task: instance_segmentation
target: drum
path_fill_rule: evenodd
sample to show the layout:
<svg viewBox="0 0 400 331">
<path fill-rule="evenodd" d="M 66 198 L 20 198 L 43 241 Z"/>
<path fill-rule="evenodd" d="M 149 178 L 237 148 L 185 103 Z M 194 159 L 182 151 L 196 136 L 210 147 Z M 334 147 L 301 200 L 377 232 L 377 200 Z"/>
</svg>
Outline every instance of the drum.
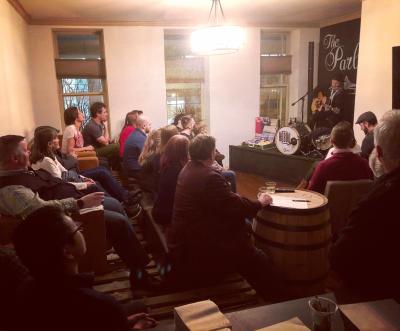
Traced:
<svg viewBox="0 0 400 331">
<path fill-rule="evenodd" d="M 318 193 L 305 190 L 295 190 L 295 193 L 279 193 L 271 194 L 274 204 L 260 211 L 253 223 L 253 233 L 256 246 L 264 251 L 272 260 L 277 269 L 281 272 L 289 287 L 296 290 L 297 294 L 306 296 L 321 293 L 323 289 L 323 283 L 329 271 L 328 254 L 331 241 L 331 227 L 329 221 L 329 211 L 326 197 Z M 293 200 L 305 200 L 308 202 L 293 202 Z"/>
<path fill-rule="evenodd" d="M 306 153 L 310 150 L 311 139 L 310 135 L 311 131 L 309 127 L 303 123 L 296 123 L 292 126 L 288 127 L 283 127 L 278 130 L 275 141 L 276 146 L 281 153 L 288 155 L 290 155 L 302 152 Z"/>
<path fill-rule="evenodd" d="M 327 134 L 323 135 L 321 135 L 317 137 L 312 139 L 313 144 L 317 150 L 325 151 L 329 150 L 332 146 L 331 139 L 330 141 L 331 136 Z"/>
<path fill-rule="evenodd" d="M 319 127 L 314 129 L 311 135 L 312 139 L 312 143 L 315 148 L 320 151 L 328 151 L 332 146 L 331 140 L 330 140 L 332 128 L 323 127 Z"/>
</svg>

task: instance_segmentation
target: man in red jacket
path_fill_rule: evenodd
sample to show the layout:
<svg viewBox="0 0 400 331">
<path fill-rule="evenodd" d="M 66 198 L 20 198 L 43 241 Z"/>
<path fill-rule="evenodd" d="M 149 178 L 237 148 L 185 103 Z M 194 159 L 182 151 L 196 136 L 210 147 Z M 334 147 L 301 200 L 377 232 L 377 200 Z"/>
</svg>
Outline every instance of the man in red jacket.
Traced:
<svg viewBox="0 0 400 331">
<path fill-rule="evenodd" d="M 317 166 L 308 185 L 308 189 L 318 192 L 323 194 L 328 181 L 371 179 L 373 179 L 373 173 L 369 166 L 368 161 L 351 151 L 351 148 L 354 144 L 354 134 L 350 123 L 343 121 L 335 125 L 331 133 L 331 141 L 335 148 L 333 156 L 328 159 L 321 161 Z"/>
</svg>

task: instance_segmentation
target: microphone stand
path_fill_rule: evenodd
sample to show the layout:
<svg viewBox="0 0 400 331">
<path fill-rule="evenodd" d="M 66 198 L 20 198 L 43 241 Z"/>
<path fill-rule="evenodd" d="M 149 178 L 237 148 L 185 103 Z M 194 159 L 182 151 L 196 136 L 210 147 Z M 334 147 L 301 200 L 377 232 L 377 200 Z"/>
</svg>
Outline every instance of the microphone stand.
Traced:
<svg viewBox="0 0 400 331">
<path fill-rule="evenodd" d="M 291 104 L 291 106 L 295 106 L 298 102 L 302 101 L 301 108 L 301 122 L 304 123 L 304 101 L 307 96 L 311 93 L 314 92 L 315 88 L 313 89 L 308 91 L 301 97 L 297 100 Z"/>
</svg>

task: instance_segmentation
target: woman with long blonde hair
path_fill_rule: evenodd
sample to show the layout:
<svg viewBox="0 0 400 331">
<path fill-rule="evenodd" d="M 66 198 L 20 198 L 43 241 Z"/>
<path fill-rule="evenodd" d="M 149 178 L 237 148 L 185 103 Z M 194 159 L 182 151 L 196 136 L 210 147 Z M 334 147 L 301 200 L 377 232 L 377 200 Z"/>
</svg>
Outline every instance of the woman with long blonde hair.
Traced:
<svg viewBox="0 0 400 331">
<path fill-rule="evenodd" d="M 159 151 L 160 145 L 160 141 L 161 129 L 157 129 L 159 130 L 154 130 L 149 133 L 145 142 L 142 152 L 139 157 L 139 163 L 141 167 L 141 176 L 140 185 L 142 190 L 155 194 L 157 189 L 158 167 L 155 166 L 154 162 L 155 158 Z"/>
</svg>

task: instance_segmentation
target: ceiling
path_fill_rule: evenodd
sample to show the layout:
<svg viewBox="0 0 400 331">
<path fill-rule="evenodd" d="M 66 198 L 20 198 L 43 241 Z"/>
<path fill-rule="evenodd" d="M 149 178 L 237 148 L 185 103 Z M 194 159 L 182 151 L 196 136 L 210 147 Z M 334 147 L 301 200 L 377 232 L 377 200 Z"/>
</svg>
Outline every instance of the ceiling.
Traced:
<svg viewBox="0 0 400 331">
<path fill-rule="evenodd" d="M 69 21 L 86 23 L 91 22 L 105 23 L 110 22 L 141 22 L 146 24 L 163 25 L 195 25 L 207 23 L 208 13 L 211 6 L 211 0 L 69 0 L 18 0 L 30 17 L 32 23 L 43 23 Z M 241 24 L 263 26 L 273 25 L 284 26 L 293 26 L 297 25 L 308 26 L 323 25 L 324 21 L 361 11 L 361 0 L 221 0 L 227 21 Z"/>
</svg>

